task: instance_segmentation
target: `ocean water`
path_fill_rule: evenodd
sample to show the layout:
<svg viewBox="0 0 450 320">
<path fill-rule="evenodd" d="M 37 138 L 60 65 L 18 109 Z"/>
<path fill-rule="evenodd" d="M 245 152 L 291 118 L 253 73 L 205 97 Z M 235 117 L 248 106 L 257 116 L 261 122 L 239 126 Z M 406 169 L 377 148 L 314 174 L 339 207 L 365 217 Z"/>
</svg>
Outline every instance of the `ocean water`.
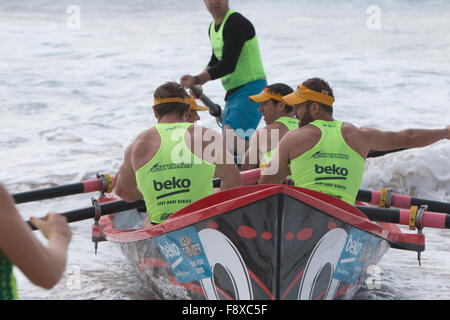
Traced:
<svg viewBox="0 0 450 320">
<path fill-rule="evenodd" d="M 19 1 L 3 0 L 0 6 L 0 180 L 12 193 L 51 186 L 67 184 L 94 178 L 96 173 L 116 173 L 122 161 L 124 150 L 137 134 L 156 123 L 151 107 L 153 91 L 162 83 L 179 79 L 185 73 L 196 74 L 206 66 L 211 54 L 207 31 L 211 18 L 202 1 L 188 0 L 76 1 L 75 12 L 72 1 L 24 0 Z M 294 87 L 307 78 L 317 76 L 328 80 L 336 95 L 335 117 L 358 125 L 394 131 L 406 128 L 442 128 L 450 123 L 450 2 L 443 0 L 355 1 L 242 0 L 230 2 L 231 8 L 247 16 L 255 26 L 269 83 L 284 82 Z M 152 299 L 120 253 L 110 243 L 99 243 L 99 252 L 95 256 L 90 231 L 92 220 L 71 224 L 74 235 L 70 246 L 68 268 L 61 282 L 50 291 L 35 287 L 16 269 L 20 299 Z M 415 253 L 391 249 L 379 264 L 381 272 L 381 289 L 372 290 L 363 287 L 354 299 L 450 299 L 450 231 L 425 229 L 426 247 L 420 268 Z M 442 141 L 428 147 L 400 152 L 368 160 L 362 188 L 377 189 L 387 185 L 396 192 L 441 201 L 450 201 L 450 141 Z M 79 195 L 69 197 L 18 205 L 24 218 L 43 215 L 50 210 L 61 212 L 88 206 L 92 195 Z M 223 107 L 224 92 L 218 80 L 204 85 L 204 93 Z M 204 112 L 200 124 L 217 129 L 215 120 Z"/>
</svg>

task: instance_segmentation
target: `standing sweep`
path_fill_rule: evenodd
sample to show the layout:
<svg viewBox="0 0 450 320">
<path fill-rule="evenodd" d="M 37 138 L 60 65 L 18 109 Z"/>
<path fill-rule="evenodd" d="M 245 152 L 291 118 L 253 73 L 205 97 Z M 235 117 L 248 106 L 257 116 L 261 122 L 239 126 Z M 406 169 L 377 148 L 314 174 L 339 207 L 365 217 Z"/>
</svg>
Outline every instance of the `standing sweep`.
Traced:
<svg viewBox="0 0 450 320">
<path fill-rule="evenodd" d="M 180 81 L 186 89 L 197 85 L 201 85 L 211 80 L 221 78 L 222 84 L 227 93 L 225 98 L 226 103 L 222 118 L 223 130 L 227 130 L 230 134 L 225 134 L 230 151 L 234 152 L 238 159 L 242 158 L 244 155 L 238 147 L 238 141 L 245 144 L 245 151 L 248 147 L 248 141 L 258 125 L 262 115 L 258 112 L 259 104 L 248 100 L 249 96 L 259 93 L 267 84 L 263 64 L 261 59 L 258 41 L 255 30 L 251 22 L 239 13 L 229 9 L 228 0 L 204 0 L 206 7 L 214 19 L 209 28 L 209 36 L 213 50 L 210 62 L 204 71 L 195 76 L 189 75 L 183 75 Z"/>
</svg>

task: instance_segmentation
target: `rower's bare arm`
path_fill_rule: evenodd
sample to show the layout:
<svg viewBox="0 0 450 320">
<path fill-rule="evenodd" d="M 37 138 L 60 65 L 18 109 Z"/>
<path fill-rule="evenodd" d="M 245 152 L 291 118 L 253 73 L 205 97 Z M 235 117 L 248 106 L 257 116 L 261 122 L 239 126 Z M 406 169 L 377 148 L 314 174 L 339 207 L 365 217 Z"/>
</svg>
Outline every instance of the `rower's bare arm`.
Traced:
<svg viewBox="0 0 450 320">
<path fill-rule="evenodd" d="M 243 163 L 241 165 L 241 170 L 244 171 L 250 170 L 258 167 L 260 162 L 259 155 L 258 144 L 259 130 L 253 134 L 253 135 L 250 140 L 248 150 L 247 150 L 243 159 Z"/>
<path fill-rule="evenodd" d="M 114 181 L 115 189 L 116 194 L 125 201 L 129 202 L 133 202 L 139 200 L 143 198 L 137 186 L 135 172 L 132 167 L 131 159 L 134 145 L 132 143 L 127 149 L 125 153 L 124 161 L 122 164 Z"/>
<path fill-rule="evenodd" d="M 232 163 L 234 164 L 217 164 L 216 167 L 216 173 L 217 177 L 221 179 L 221 190 L 225 190 L 241 186 L 242 184 L 242 180 L 239 169 L 237 168 L 236 164 Z"/>
<path fill-rule="evenodd" d="M 259 184 L 281 184 L 289 173 L 289 159 L 292 141 L 291 140 L 289 132 L 280 142 L 271 160 L 267 166 L 262 170 L 260 179 L 259 180 Z"/>
<path fill-rule="evenodd" d="M 224 190 L 232 188 L 242 186 L 242 179 L 238 168 L 234 162 L 234 158 L 228 150 L 225 142 L 222 136 L 219 134 L 218 138 L 216 141 L 215 148 L 216 152 L 215 157 L 215 165 L 216 163 L 215 176 L 221 179 L 221 190 Z"/>
<path fill-rule="evenodd" d="M 47 246 L 44 246 L 36 236 L 32 232 L 28 225 L 24 222 L 16 208 L 13 200 L 4 187 L 0 183 L 0 201 L 1 205 L 0 220 L 0 250 L 14 265 L 18 267 L 27 278 L 34 284 L 49 290 L 60 280 L 65 269 L 67 257 L 67 249 L 72 235 L 65 218 L 56 214 L 48 215 L 46 221 L 40 220 L 37 224 L 45 230 L 45 234 L 49 241 Z"/>
<path fill-rule="evenodd" d="M 443 139 L 449 139 L 450 125 L 443 129 L 407 129 L 396 132 L 388 131 L 383 131 L 372 128 L 360 128 L 360 131 L 366 139 L 368 148 L 372 150 L 385 151 L 400 148 L 410 148 L 423 147 L 431 144 Z"/>
</svg>

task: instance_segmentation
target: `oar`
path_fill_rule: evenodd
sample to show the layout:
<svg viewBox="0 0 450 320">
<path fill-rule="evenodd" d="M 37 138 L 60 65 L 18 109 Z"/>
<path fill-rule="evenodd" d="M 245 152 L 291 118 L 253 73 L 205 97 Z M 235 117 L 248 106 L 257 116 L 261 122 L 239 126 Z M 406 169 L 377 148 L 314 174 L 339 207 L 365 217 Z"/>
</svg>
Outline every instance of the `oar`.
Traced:
<svg viewBox="0 0 450 320">
<path fill-rule="evenodd" d="M 78 183 L 70 184 L 61 186 L 29 191 L 13 194 L 12 196 L 17 204 L 40 200 L 43 200 L 52 198 L 78 194 L 83 193 L 88 193 L 96 191 L 111 192 L 113 188 L 113 177 L 107 174 L 101 176 L 97 179 L 89 180 L 82 181 Z"/>
<path fill-rule="evenodd" d="M 126 202 L 122 200 L 118 200 L 99 205 L 99 208 L 102 216 L 128 210 L 137 209 L 143 209 L 145 212 L 145 203 L 142 199 L 135 202 Z M 94 218 L 95 216 L 96 210 L 95 206 L 93 206 L 84 208 L 70 211 L 60 214 L 66 217 L 66 218 L 69 223 Z M 257 183 L 259 177 L 259 173 L 260 169 L 254 169 L 241 173 L 242 180 L 244 185 L 247 185 Z M 212 180 L 213 184 L 213 188 L 218 188 L 221 184 L 221 178 L 215 178 Z M 26 221 L 33 230 L 36 230 L 30 221 Z"/>
<path fill-rule="evenodd" d="M 195 94 L 209 109 L 210 114 L 216 118 L 220 124 L 222 121 L 222 110 L 220 106 L 208 98 L 205 94 L 201 92 L 199 88 L 195 86 L 194 86 L 190 88 Z"/>
<path fill-rule="evenodd" d="M 371 158 L 383 156 L 387 154 L 393 153 L 405 150 L 409 150 L 405 148 L 399 148 L 401 149 L 396 149 L 385 151 L 372 151 L 368 154 L 367 158 Z"/>
<path fill-rule="evenodd" d="M 427 227 L 445 229 L 450 229 L 450 215 L 445 213 L 438 212 L 424 211 L 420 216 L 416 210 L 411 216 L 411 209 L 392 209 L 362 206 L 354 206 L 361 211 L 372 221 L 392 223 L 404 225 L 409 225 L 410 227 L 421 227 L 419 228 Z"/>
<path fill-rule="evenodd" d="M 429 210 L 436 212 L 450 213 L 450 203 L 442 202 L 431 200 L 411 197 L 411 196 L 392 193 L 390 194 L 385 190 L 380 191 L 376 191 L 366 190 L 360 189 L 357 196 L 357 200 L 362 202 L 366 202 L 371 204 L 380 205 L 380 199 L 382 200 L 381 202 L 387 203 L 386 207 L 393 207 L 409 209 L 412 206 L 416 206 L 427 205 Z"/>
<path fill-rule="evenodd" d="M 142 199 L 135 202 L 127 202 L 122 200 L 118 200 L 99 205 L 100 211 L 102 216 L 120 212 L 123 211 L 135 209 L 145 209 L 145 203 Z M 74 222 L 80 221 L 96 217 L 95 216 L 96 210 L 95 206 L 93 206 L 84 208 L 70 211 L 60 214 L 65 217 L 69 223 Z M 28 225 L 32 228 L 33 231 L 37 229 L 32 225 L 30 221 L 27 221 Z"/>
</svg>

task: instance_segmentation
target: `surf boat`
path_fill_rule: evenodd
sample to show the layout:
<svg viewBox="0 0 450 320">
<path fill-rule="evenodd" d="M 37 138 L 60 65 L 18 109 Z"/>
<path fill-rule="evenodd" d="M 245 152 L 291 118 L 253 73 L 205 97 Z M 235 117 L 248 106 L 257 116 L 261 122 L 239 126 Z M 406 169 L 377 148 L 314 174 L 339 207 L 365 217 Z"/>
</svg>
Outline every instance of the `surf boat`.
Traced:
<svg viewBox="0 0 450 320">
<path fill-rule="evenodd" d="M 187 206 L 175 213 L 164 224 L 141 228 L 146 213 L 136 209 L 100 217 L 99 227 L 105 240 L 115 243 L 145 283 L 145 287 L 156 299 L 265 300 L 329 299 L 351 299 L 365 281 L 371 281 L 370 268 L 376 265 L 389 248 L 420 252 L 424 250 L 424 235 L 420 233 L 404 233 L 396 224 L 370 221 L 360 210 L 333 197 L 314 191 L 287 185 L 249 185 L 213 194 Z M 100 197 L 99 202 L 107 202 L 115 199 Z"/>
</svg>

